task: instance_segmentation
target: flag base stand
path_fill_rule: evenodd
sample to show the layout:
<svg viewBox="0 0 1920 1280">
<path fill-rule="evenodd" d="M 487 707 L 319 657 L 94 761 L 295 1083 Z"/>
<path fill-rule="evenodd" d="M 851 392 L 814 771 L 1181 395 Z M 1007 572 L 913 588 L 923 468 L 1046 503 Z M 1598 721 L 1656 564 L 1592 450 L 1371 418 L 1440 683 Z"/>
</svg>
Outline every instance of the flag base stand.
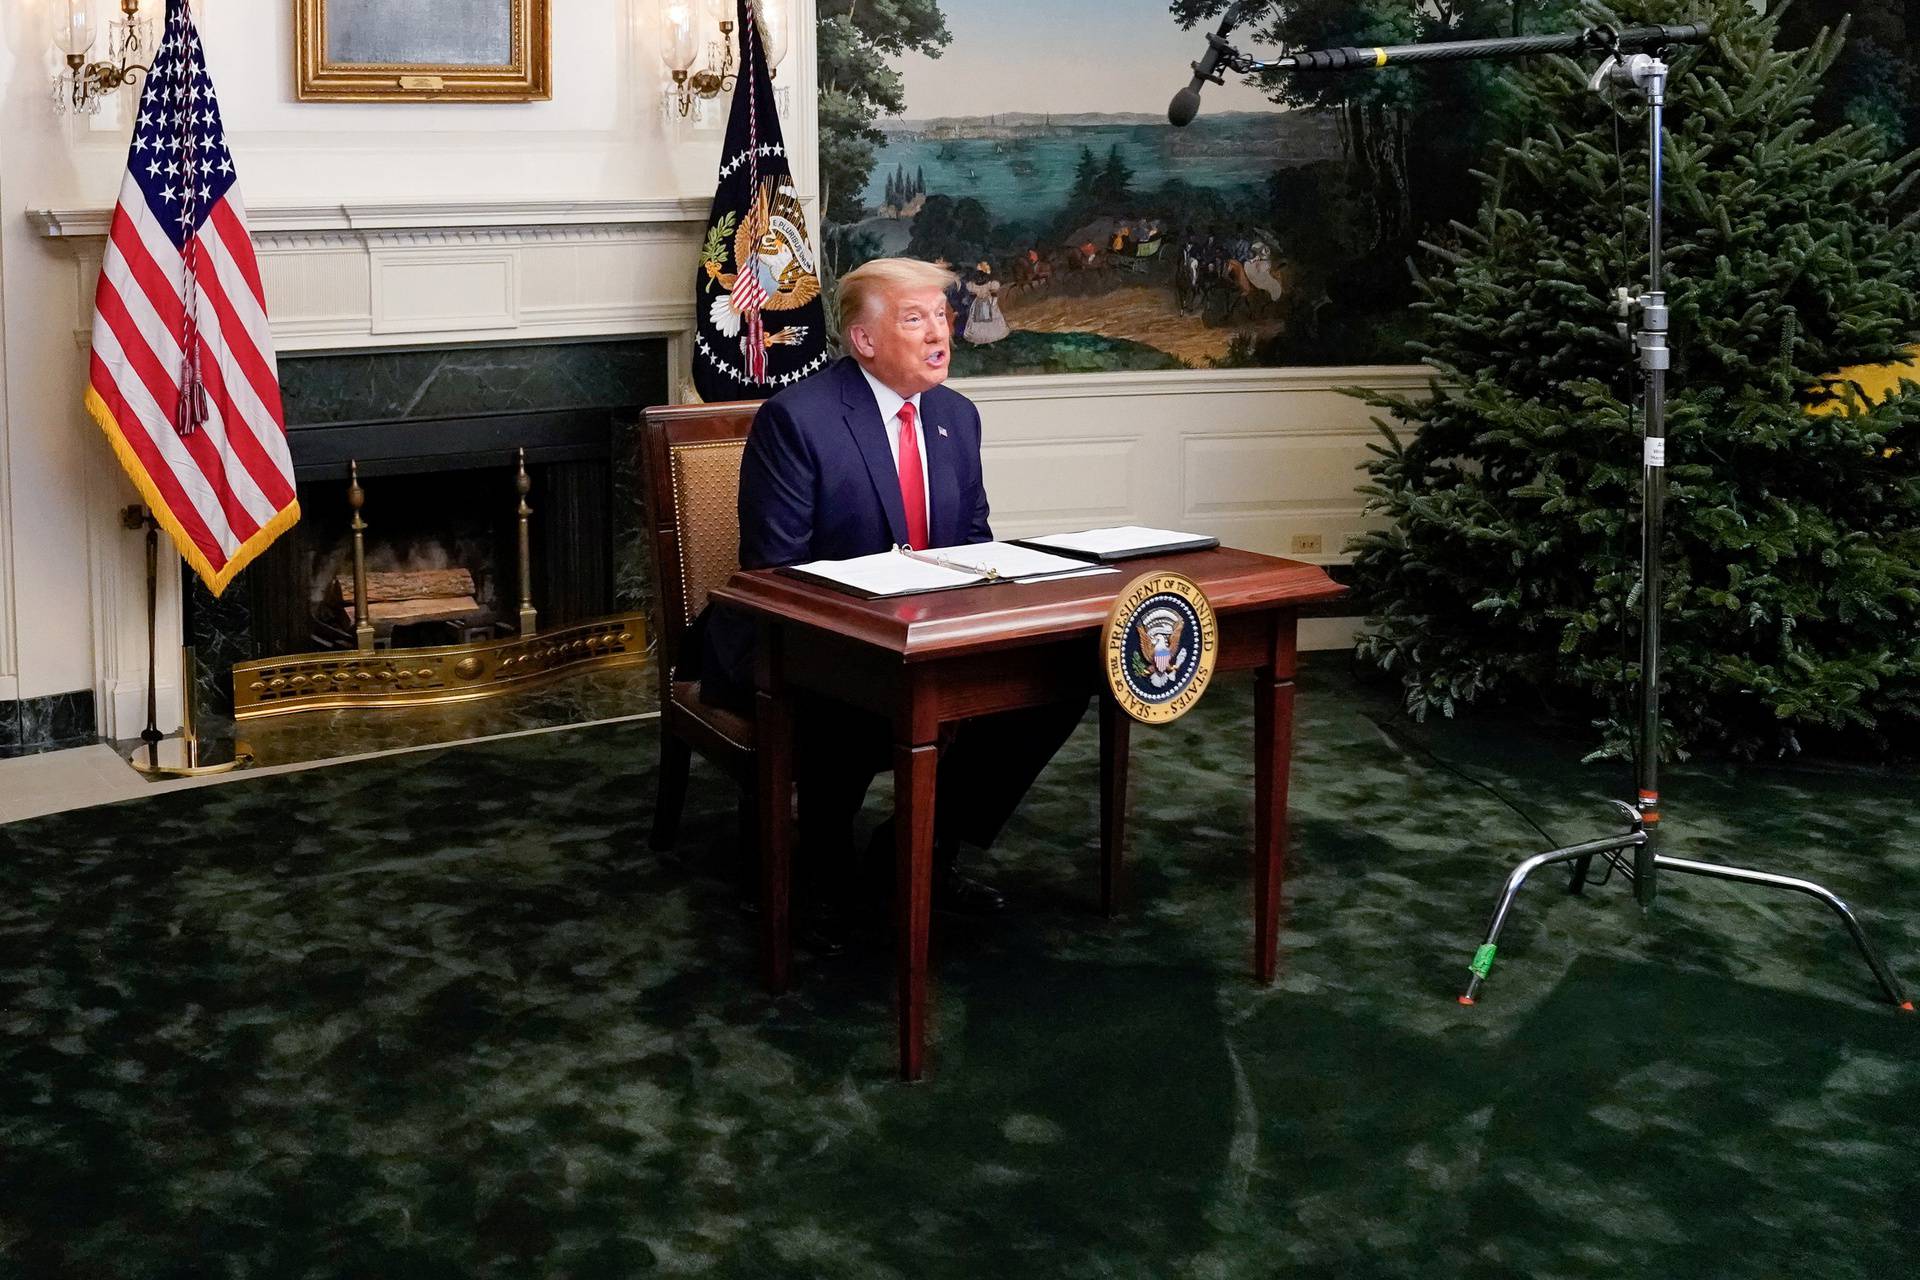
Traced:
<svg viewBox="0 0 1920 1280">
<path fill-rule="evenodd" d="M 243 752 L 226 761 L 210 762 L 199 760 L 199 744 L 194 738 L 168 738 L 155 743 L 143 743 L 133 749 L 128 758 L 129 765 L 144 775 L 157 778 L 172 778 L 217 775 L 250 766 L 253 762 L 251 755 Z"/>
<path fill-rule="evenodd" d="M 147 722 L 140 735 L 141 742 L 127 754 L 129 765 L 145 776 L 157 778 L 197 777 L 221 774 L 252 765 L 251 753 L 237 749 L 231 759 L 220 761 L 201 759 L 201 748 L 193 724 L 193 694 L 196 667 L 194 650 L 190 644 L 181 646 L 181 679 L 182 719 L 180 737 L 164 738 L 157 728 L 156 632 L 158 543 L 159 524 L 150 512 L 136 505 L 127 507 L 122 514 L 123 525 L 130 529 L 145 528 L 149 656 Z"/>
</svg>

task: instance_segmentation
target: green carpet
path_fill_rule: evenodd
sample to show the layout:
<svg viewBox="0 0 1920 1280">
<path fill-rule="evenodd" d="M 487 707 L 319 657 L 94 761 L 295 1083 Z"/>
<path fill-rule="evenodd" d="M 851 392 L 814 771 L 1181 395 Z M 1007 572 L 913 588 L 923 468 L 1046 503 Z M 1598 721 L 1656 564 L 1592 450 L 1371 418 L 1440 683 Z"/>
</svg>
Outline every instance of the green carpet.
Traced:
<svg viewBox="0 0 1920 1280">
<path fill-rule="evenodd" d="M 1442 760 L 1515 796 L 1559 838 L 1611 829 L 1587 794 L 1621 794 L 1620 774 L 1509 718 L 1413 729 L 1333 659 L 1303 680 L 1282 977 L 1269 991 L 1249 980 L 1247 688 L 1231 681 L 1176 726 L 1137 733 L 1129 914 L 1111 925 L 1096 916 L 1095 734 L 1090 720 L 1050 771 L 985 868 L 1016 900 L 1002 920 L 935 920 L 934 1077 L 913 1088 L 894 1083 L 890 954 L 881 946 L 798 967 L 799 991 L 775 1001 L 756 988 L 751 924 L 734 909 L 726 865 L 733 799 L 699 768 L 679 856 L 646 852 L 657 729 L 641 722 L 474 745 L 190 791 L 0 828 L 0 1275 L 41 1278 L 816 1276 L 820 1277 L 1743 1276 L 1886 1277 L 1920 1272 L 1911 1208 L 1920 1197 L 1920 1019 L 1892 1013 L 1824 908 L 1712 882 L 1675 880 L 1644 919 L 1618 883 L 1570 900 L 1547 872 L 1523 897 L 1480 1006 L 1453 1003 L 1499 880 L 1541 841 L 1516 814 Z M 1905 980 L 1920 983 L 1920 822 L 1913 777 L 1695 765 L 1668 774 L 1671 851 L 1811 874 L 1855 902 Z"/>
</svg>

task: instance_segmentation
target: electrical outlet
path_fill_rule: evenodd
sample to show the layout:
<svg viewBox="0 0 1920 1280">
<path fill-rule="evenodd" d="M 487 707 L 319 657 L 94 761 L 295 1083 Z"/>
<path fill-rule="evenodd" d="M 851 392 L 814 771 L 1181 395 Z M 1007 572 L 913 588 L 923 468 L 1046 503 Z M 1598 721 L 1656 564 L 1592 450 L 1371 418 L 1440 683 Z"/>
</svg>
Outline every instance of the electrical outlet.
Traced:
<svg viewBox="0 0 1920 1280">
<path fill-rule="evenodd" d="M 1290 553 L 1315 555 L 1324 553 L 1324 540 L 1322 534 L 1294 534 L 1290 541 Z"/>
</svg>

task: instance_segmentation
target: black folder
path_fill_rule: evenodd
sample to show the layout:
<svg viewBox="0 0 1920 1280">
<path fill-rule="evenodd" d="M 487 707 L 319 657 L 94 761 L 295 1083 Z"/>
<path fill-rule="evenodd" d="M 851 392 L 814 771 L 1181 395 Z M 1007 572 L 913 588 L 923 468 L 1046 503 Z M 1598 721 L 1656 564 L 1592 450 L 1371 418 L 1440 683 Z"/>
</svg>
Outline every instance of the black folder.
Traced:
<svg viewBox="0 0 1920 1280">
<path fill-rule="evenodd" d="M 1210 549 L 1219 546 L 1218 537 L 1199 536 L 1193 538 L 1156 545 L 1135 546 L 1104 552 L 1075 549 L 1054 545 L 1038 539 L 1010 539 L 1014 544 L 1070 558 L 1097 563 L 1109 563 L 1165 554 Z"/>
</svg>

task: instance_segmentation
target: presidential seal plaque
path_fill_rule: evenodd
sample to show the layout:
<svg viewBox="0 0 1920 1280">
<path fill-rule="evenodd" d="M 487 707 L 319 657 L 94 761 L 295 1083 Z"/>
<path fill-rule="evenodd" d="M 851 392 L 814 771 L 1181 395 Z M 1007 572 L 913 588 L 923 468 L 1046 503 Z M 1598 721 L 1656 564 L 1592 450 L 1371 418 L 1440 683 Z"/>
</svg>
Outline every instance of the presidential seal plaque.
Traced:
<svg viewBox="0 0 1920 1280">
<path fill-rule="evenodd" d="M 1117 704 L 1133 718 L 1147 724 L 1165 724 L 1180 717 L 1196 703 L 1211 681 L 1217 658 L 1218 638 L 1214 613 L 1201 587 L 1182 574 L 1162 571 L 1145 574 L 1124 587 L 1111 609 L 1103 634 L 1102 660 L 1109 688 Z"/>
</svg>

